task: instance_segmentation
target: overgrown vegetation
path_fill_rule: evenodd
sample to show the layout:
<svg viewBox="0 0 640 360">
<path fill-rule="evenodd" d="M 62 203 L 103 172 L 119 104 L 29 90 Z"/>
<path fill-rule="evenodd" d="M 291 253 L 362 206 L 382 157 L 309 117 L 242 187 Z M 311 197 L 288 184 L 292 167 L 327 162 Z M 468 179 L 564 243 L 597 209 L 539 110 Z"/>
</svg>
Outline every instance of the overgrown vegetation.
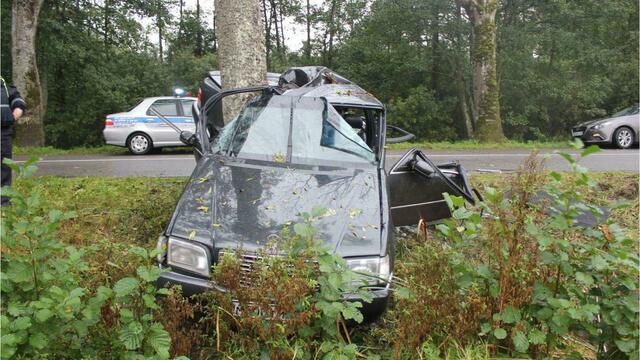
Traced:
<svg viewBox="0 0 640 360">
<path fill-rule="evenodd" d="M 188 302 L 174 289 L 157 291 L 153 285 L 160 271 L 153 263 L 153 247 L 172 210 L 186 179 L 110 178 L 17 178 L 13 206 L 2 211 L 2 307 L 3 357 L 19 354 L 27 357 L 40 356 L 101 357 L 141 356 L 206 358 L 312 358 L 323 355 L 329 358 L 439 358 L 544 357 L 623 358 L 636 356 L 638 336 L 638 175 L 629 173 L 588 174 L 574 162 L 574 173 L 546 173 L 536 161 L 530 160 L 517 175 L 482 175 L 471 178 L 487 197 L 481 210 L 462 207 L 461 199 L 448 197 L 455 218 L 426 234 L 404 235 L 398 239 L 395 272 L 404 288 L 384 317 L 372 325 L 351 326 L 342 319 L 361 320 L 357 304 L 343 301 L 339 294 L 352 290 L 354 274 L 347 270 L 341 260 L 313 242 L 313 222 L 327 213 L 322 208 L 303 215 L 299 223 L 283 229 L 278 249 L 265 250 L 248 278 L 241 278 L 238 268 L 244 255 L 241 249 L 225 255 L 213 271 L 215 281 L 230 289 L 230 294 L 211 293 Z M 609 220 L 596 226 L 582 226 L 574 221 L 586 213 L 599 215 L 600 207 L 622 197 L 631 205 L 614 209 Z M 29 163 L 21 171 L 34 171 Z M 268 256 L 280 250 L 285 256 Z M 536 197 L 541 189 L 549 196 Z"/>
<path fill-rule="evenodd" d="M 288 0 L 262 1 L 266 23 L 264 35 L 270 71 L 280 72 L 291 66 L 325 65 L 354 81 L 388 105 L 390 123 L 407 128 L 422 140 L 451 141 L 467 139 L 465 116 L 473 118 L 469 105 L 472 98 L 471 24 L 465 11 L 457 5 L 467 1 L 435 0 L 384 0 L 312 1 Z M 128 110 L 143 97 L 169 95 L 173 86 L 183 86 L 194 95 L 206 71 L 217 69 L 217 40 L 209 2 L 199 2 L 199 9 L 183 1 L 136 2 L 117 0 L 96 3 L 88 1 L 51 0 L 44 3 L 38 20 L 37 58 L 46 112 L 44 120 L 47 145 L 63 148 L 103 145 L 101 133 L 106 115 Z M 500 115 L 508 139 L 520 141 L 547 141 L 568 135 L 569 126 L 616 112 L 638 101 L 638 2 L 630 0 L 563 2 L 534 2 L 522 0 L 502 0 L 497 3 L 496 25 L 496 69 L 500 98 Z M 0 53 L 4 77 L 11 81 L 11 36 L 3 36 Z M 309 33 L 300 49 L 292 49 L 290 27 L 282 25 L 283 21 L 297 24 Z M 2 34 L 11 34 L 11 0 L 2 3 Z"/>
</svg>

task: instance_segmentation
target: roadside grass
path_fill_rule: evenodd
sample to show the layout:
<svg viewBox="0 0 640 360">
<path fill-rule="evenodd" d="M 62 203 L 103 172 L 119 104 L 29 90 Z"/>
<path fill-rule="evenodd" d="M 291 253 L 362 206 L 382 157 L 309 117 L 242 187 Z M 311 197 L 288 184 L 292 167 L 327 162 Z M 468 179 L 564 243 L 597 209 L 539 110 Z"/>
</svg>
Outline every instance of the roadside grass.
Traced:
<svg viewBox="0 0 640 360">
<path fill-rule="evenodd" d="M 142 246 L 152 246 L 168 222 L 177 201 L 187 181 L 187 177 L 173 178 L 164 178 L 130 177 L 123 178 L 107 177 L 81 177 L 67 178 L 51 176 L 44 177 L 20 178 L 16 180 L 16 187 L 22 190 L 26 188 L 40 192 L 52 209 L 59 209 L 63 211 L 75 211 L 79 216 L 66 222 L 59 235 L 62 242 L 80 245 L 89 245 L 101 238 L 113 242 L 135 243 Z M 597 187 L 586 194 L 587 199 L 597 204 L 620 200 L 627 201 L 630 206 L 613 211 L 612 218 L 621 225 L 638 235 L 640 206 L 638 195 L 638 186 L 640 175 L 629 172 L 618 171 L 614 172 L 591 173 L 591 177 L 598 183 Z M 506 183 L 509 175 L 501 174 L 475 174 L 470 177 L 470 182 L 482 192 L 485 187 L 489 186 L 499 189 Z"/>
<path fill-rule="evenodd" d="M 465 140 L 453 142 L 437 142 L 421 141 L 387 145 L 387 148 L 393 150 L 406 150 L 416 147 L 422 149 L 445 150 L 478 150 L 501 149 L 565 149 L 569 148 L 569 141 L 529 142 L 508 141 L 501 143 L 481 143 L 471 140 Z M 13 151 L 14 155 L 31 155 L 48 156 L 71 155 L 124 155 L 129 154 L 128 149 L 122 147 L 107 145 L 93 147 L 76 147 L 68 149 L 62 149 L 49 146 L 43 147 L 14 147 Z M 166 153 L 190 153 L 193 151 L 188 147 L 169 147 L 156 150 L 159 152 Z"/>
<path fill-rule="evenodd" d="M 127 148 L 117 146 L 105 145 L 95 147 L 77 147 L 66 149 L 62 149 L 49 146 L 43 147 L 13 147 L 13 155 L 25 155 L 48 156 L 81 155 L 126 155 L 130 154 Z M 168 153 L 192 153 L 192 149 L 189 147 L 167 147 L 154 150 L 157 152 Z"/>
<path fill-rule="evenodd" d="M 490 142 L 492 143 L 482 143 L 472 140 L 465 140 L 453 142 L 438 142 L 420 141 L 386 145 L 386 149 L 397 150 L 407 150 L 415 147 L 421 149 L 446 150 L 478 150 L 501 149 L 566 149 L 570 148 L 570 144 L 569 140 L 563 141 L 547 141 L 543 142 L 537 141 L 522 142 L 518 141 L 507 141 L 500 143 Z"/>
<path fill-rule="evenodd" d="M 137 267 L 135 258 L 125 252 L 128 245 L 135 244 L 148 248 L 154 247 L 158 236 L 166 226 L 187 179 L 188 178 L 153 178 L 131 177 L 125 178 L 103 177 L 87 177 L 67 178 L 46 176 L 48 177 L 18 178 L 15 184 L 18 189 L 39 192 L 49 208 L 77 212 L 77 217 L 65 221 L 57 234 L 61 243 L 74 245 L 87 251 L 87 260 L 90 269 L 87 282 L 101 282 L 106 272 L 116 279 L 118 273 L 127 274 Z M 450 337 L 446 344 L 428 341 L 423 343 L 417 349 L 401 349 L 400 353 L 394 352 L 389 343 L 383 341 L 382 333 L 389 332 L 383 319 L 371 325 L 362 325 L 355 328 L 350 336 L 365 349 L 386 358 L 410 359 L 415 358 L 479 359 L 499 358 L 501 353 L 491 353 L 487 344 L 463 338 Z M 628 228 L 638 240 L 638 216 L 639 212 L 638 191 L 639 174 L 627 172 L 608 172 L 589 174 L 598 186 L 586 194 L 588 200 L 601 204 L 620 199 L 630 202 L 630 207 L 614 211 L 612 217 L 621 225 Z M 477 174 L 470 177 L 470 181 L 481 190 L 489 186 L 500 189 L 507 183 L 510 174 Z M 402 252 L 406 242 L 415 242 L 415 235 L 399 235 L 397 266 L 399 270 L 410 265 Z M 583 358 L 595 358 L 593 350 L 579 341 L 567 342 L 566 346 L 572 350 L 583 353 Z M 561 359 L 569 354 L 558 354 Z"/>
</svg>

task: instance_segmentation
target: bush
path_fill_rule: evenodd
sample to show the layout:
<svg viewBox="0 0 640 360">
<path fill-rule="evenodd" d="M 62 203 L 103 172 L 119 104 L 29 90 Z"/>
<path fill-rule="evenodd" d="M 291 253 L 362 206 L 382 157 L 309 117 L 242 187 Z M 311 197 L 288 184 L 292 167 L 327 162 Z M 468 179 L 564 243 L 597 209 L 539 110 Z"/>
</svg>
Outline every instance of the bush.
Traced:
<svg viewBox="0 0 640 360">
<path fill-rule="evenodd" d="M 406 349 L 414 349 L 425 341 L 434 341 L 442 347 L 450 340 L 471 343 L 481 340 L 489 344 L 494 354 L 525 354 L 536 357 L 566 355 L 574 350 L 568 343 L 574 339 L 596 345 L 594 351 L 603 357 L 637 357 L 640 321 L 637 297 L 638 293 L 639 265 L 636 241 L 610 219 L 602 222 L 602 208 L 584 201 L 585 192 L 596 184 L 572 156 L 564 154 L 574 172 L 567 174 L 542 172 L 542 164 L 531 157 L 502 191 L 486 187 L 486 200 L 480 204 L 485 216 L 472 209 L 465 208 L 463 198 L 446 196 L 454 217 L 438 227 L 438 231 L 446 240 L 414 245 L 411 251 L 398 268 L 398 275 L 407 278 L 409 288 L 416 296 L 398 300 L 387 321 L 390 327 L 383 332 L 395 345 L 397 357 Z M 600 225 L 592 226 L 582 225 L 577 221 L 586 214 L 600 220 Z M 591 147 L 583 151 L 582 157 L 598 150 Z"/>
<path fill-rule="evenodd" d="M 30 190 L 28 195 L 11 188 L 3 188 L 2 193 L 11 197 L 11 205 L 2 209 L 2 260 L 1 286 L 2 296 L 0 323 L 2 331 L 2 358 L 9 358 L 15 355 L 30 357 L 103 357 L 106 353 L 115 358 L 126 357 L 143 357 L 169 358 L 170 336 L 159 323 L 154 320 L 154 314 L 159 308 L 155 301 L 156 295 L 167 290 L 156 290 L 155 283 L 161 271 L 151 260 L 154 255 L 139 247 L 128 247 L 128 251 L 139 257 L 136 273 L 120 279 L 113 286 L 97 285 L 91 289 L 83 285 L 83 277 L 91 270 L 83 258 L 85 252 L 72 246 L 65 246 L 57 239 L 56 232 L 63 220 L 75 217 L 75 213 L 44 209 L 41 193 Z M 5 161 L 21 176 L 28 176 L 35 171 L 35 157 L 20 166 L 10 161 Z"/>
</svg>

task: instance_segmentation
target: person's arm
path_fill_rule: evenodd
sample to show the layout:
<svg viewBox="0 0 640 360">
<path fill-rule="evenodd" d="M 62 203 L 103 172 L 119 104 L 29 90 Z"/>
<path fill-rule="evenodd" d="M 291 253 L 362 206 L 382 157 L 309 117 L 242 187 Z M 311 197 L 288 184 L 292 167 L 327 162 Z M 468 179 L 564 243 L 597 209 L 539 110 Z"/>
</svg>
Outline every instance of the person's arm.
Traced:
<svg viewBox="0 0 640 360">
<path fill-rule="evenodd" d="M 9 96 L 9 104 L 11 109 L 13 113 L 13 116 L 16 121 L 23 115 L 26 110 L 26 103 L 22 97 L 20 93 L 15 86 L 9 84 L 8 88 Z"/>
</svg>

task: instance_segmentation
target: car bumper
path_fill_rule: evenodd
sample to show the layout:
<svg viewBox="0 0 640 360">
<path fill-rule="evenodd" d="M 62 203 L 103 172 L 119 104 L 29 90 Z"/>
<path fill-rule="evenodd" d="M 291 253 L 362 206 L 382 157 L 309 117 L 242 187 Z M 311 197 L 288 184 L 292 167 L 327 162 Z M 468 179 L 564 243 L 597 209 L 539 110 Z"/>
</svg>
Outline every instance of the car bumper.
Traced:
<svg viewBox="0 0 640 360">
<path fill-rule="evenodd" d="M 575 138 L 580 138 L 583 143 L 587 144 L 610 143 L 611 141 L 610 134 L 609 134 L 601 129 L 595 130 L 590 128 L 583 131 L 577 131 L 573 130 L 571 135 Z"/>
<path fill-rule="evenodd" d="M 120 146 L 126 146 L 126 139 L 130 133 L 130 129 L 116 128 L 108 127 L 103 130 L 103 135 L 106 144 Z"/>
<path fill-rule="evenodd" d="M 157 282 L 157 287 L 169 287 L 175 285 L 181 285 L 183 296 L 188 297 L 208 291 L 215 291 L 226 292 L 226 289 L 213 283 L 208 280 L 171 271 L 167 271 L 162 273 Z M 374 320 L 380 316 L 385 310 L 388 304 L 391 292 L 389 288 L 380 288 L 369 290 L 373 298 L 371 302 L 367 303 L 357 296 L 347 295 L 343 297 L 348 301 L 360 301 L 362 305 L 361 311 L 365 320 L 368 321 Z"/>
</svg>

